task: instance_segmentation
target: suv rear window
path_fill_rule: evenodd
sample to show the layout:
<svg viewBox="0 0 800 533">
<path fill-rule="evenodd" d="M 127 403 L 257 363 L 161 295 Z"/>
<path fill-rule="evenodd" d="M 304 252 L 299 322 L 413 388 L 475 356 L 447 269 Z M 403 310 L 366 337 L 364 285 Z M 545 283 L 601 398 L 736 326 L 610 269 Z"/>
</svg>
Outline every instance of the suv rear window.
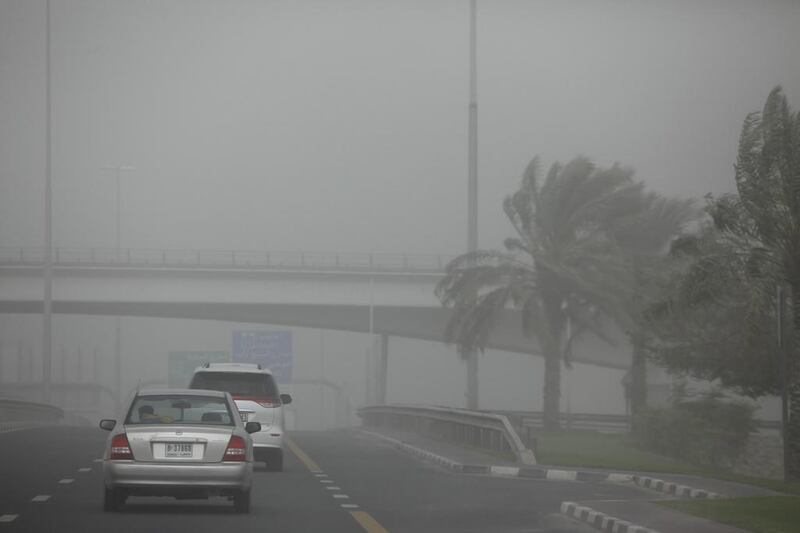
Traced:
<svg viewBox="0 0 800 533">
<path fill-rule="evenodd" d="M 224 391 L 236 397 L 278 397 L 278 389 L 271 375 L 250 373 L 224 372 L 202 371 L 194 374 L 190 388 Z"/>
</svg>

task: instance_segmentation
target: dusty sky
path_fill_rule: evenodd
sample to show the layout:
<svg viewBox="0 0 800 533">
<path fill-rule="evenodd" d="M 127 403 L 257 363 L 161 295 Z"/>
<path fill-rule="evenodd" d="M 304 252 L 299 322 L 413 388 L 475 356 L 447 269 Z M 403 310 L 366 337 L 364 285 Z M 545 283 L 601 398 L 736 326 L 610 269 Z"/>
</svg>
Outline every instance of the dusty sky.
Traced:
<svg viewBox="0 0 800 533">
<path fill-rule="evenodd" d="M 55 242 L 58 246 L 106 247 L 114 245 L 114 179 L 104 165 L 133 165 L 137 170 L 123 174 L 122 242 L 129 247 L 458 253 L 466 246 L 468 0 L 52 0 L 53 165 Z M 546 164 L 583 154 L 606 166 L 616 161 L 633 166 L 655 191 L 689 197 L 732 190 L 732 169 L 740 125 L 746 113 L 759 109 L 772 86 L 782 83 L 793 105 L 800 108 L 800 0 L 478 0 L 478 42 L 480 245 L 497 247 L 510 230 L 501 211 L 501 198 L 513 191 L 528 160 L 538 153 Z M 43 240 L 44 128 L 44 0 L 0 0 L 0 246 L 40 246 Z M 126 318 L 123 333 L 124 385 L 163 374 L 169 350 L 229 349 L 230 330 L 242 325 Z M 462 404 L 464 371 L 451 347 L 393 338 L 389 401 Z M 331 363 L 324 373 L 347 388 L 352 402 L 362 402 L 366 336 L 330 332 L 323 345 L 319 332 L 297 330 L 297 375 L 316 376 L 320 358 L 313 347 L 324 345 Z M 539 408 L 541 359 L 493 352 L 482 364 L 482 406 L 489 408 Z M 56 369 L 65 366 L 60 354 L 99 352 L 101 380 L 108 380 L 113 342 L 110 318 L 58 317 L 55 321 Z M 622 412 L 621 373 L 592 367 L 565 372 L 563 401 L 577 411 Z M 0 319 L 0 372 L 14 377 L 19 346 L 33 354 L 41 338 L 39 316 Z"/>
<path fill-rule="evenodd" d="M 127 247 L 457 252 L 465 247 L 468 1 L 464 0 L 288 0 L 282 1 L 140 0 L 53 0 L 52 64 L 55 243 L 61 246 L 111 246 L 114 241 L 114 181 L 104 165 L 135 165 L 136 171 L 123 174 L 122 240 Z M 478 40 L 480 245 L 493 248 L 509 231 L 500 206 L 531 156 L 539 153 L 547 164 L 583 153 L 603 165 L 618 161 L 632 166 L 656 191 L 687 196 L 730 190 L 738 130 L 746 112 L 759 109 L 770 89 L 781 82 L 795 107 L 800 107 L 800 30 L 800 2 L 788 0 L 629 1 L 625 0 L 479 0 Z M 38 246 L 42 241 L 44 150 L 44 1 L 0 0 L 0 246 Z"/>
</svg>

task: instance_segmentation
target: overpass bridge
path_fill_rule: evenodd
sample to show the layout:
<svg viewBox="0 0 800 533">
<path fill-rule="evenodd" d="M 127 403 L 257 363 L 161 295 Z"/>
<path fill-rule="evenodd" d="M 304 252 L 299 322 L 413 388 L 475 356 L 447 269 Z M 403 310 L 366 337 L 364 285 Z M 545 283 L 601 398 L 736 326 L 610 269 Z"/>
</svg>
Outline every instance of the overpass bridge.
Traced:
<svg viewBox="0 0 800 533">
<path fill-rule="evenodd" d="M 378 374 L 380 383 L 385 383 L 388 361 L 388 338 L 394 336 L 441 342 L 451 310 L 443 308 L 432 292 L 452 256 L 386 253 L 326 253 L 258 251 L 55 248 L 54 257 L 53 313 L 81 315 L 151 317 L 210 320 L 327 329 L 376 334 L 382 337 Z M 0 248 L 0 313 L 35 314 L 42 313 L 42 269 L 45 250 L 32 248 Z M 611 330 L 609 335 L 617 340 L 613 346 L 588 334 L 574 345 L 574 361 L 623 370 L 630 366 L 630 350 L 623 334 Z M 520 312 L 509 309 L 502 314 L 488 343 L 490 349 L 540 355 L 536 340 L 522 336 Z M 379 385 L 379 396 L 386 387 Z"/>
</svg>

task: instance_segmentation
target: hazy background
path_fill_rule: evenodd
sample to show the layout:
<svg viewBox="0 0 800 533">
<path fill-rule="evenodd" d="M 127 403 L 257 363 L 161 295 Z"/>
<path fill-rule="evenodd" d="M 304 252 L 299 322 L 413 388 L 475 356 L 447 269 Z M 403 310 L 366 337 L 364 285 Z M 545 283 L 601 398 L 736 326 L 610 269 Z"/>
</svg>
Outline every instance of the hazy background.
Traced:
<svg viewBox="0 0 800 533">
<path fill-rule="evenodd" d="M 468 4 L 467 0 L 169 1 L 53 0 L 52 31 L 54 245 L 108 247 L 114 245 L 114 180 L 104 165 L 134 165 L 137 170 L 123 174 L 122 242 L 124 247 L 458 253 L 466 247 Z M 509 231 L 500 206 L 530 158 L 539 153 L 546 164 L 584 153 L 604 166 L 619 160 L 659 192 L 693 197 L 732 190 L 732 171 L 739 129 L 746 113 L 759 109 L 772 86 L 782 83 L 791 104 L 800 107 L 800 2 L 791 0 L 615 1 L 478 0 L 479 240 L 481 247 L 497 247 Z M 44 132 L 44 1 L 0 0 L 0 246 L 39 246 L 43 243 Z M 230 331 L 252 326 L 126 318 L 124 337 L 126 384 L 163 371 L 169 350 L 230 349 Z M 452 350 L 433 343 L 392 339 L 388 400 L 462 404 L 464 371 Z M 488 354 L 480 381 L 485 407 L 536 409 L 539 403 L 540 361 L 527 356 Z M 354 405 L 363 400 L 365 335 L 326 332 L 326 375 L 349 389 Z M 621 372 L 579 367 L 567 377 L 574 410 L 622 410 Z M 105 361 L 113 345 L 113 319 L 55 317 L 54 350 L 96 350 Z M 0 369 L 11 375 L 20 343 L 38 353 L 40 318 L 0 316 Z M 319 332 L 296 329 L 296 374 L 319 372 Z"/>
</svg>

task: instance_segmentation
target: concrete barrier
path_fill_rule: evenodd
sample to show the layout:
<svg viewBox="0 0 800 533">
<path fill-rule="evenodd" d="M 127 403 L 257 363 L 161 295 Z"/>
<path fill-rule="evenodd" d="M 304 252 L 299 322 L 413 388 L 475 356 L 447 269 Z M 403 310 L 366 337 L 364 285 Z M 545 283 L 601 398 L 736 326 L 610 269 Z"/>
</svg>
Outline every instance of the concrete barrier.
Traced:
<svg viewBox="0 0 800 533">
<path fill-rule="evenodd" d="M 8 398 L 0 398 L 0 422 L 4 423 L 17 422 L 60 422 L 64 417 L 64 411 L 60 408 L 50 405 Z"/>
</svg>

